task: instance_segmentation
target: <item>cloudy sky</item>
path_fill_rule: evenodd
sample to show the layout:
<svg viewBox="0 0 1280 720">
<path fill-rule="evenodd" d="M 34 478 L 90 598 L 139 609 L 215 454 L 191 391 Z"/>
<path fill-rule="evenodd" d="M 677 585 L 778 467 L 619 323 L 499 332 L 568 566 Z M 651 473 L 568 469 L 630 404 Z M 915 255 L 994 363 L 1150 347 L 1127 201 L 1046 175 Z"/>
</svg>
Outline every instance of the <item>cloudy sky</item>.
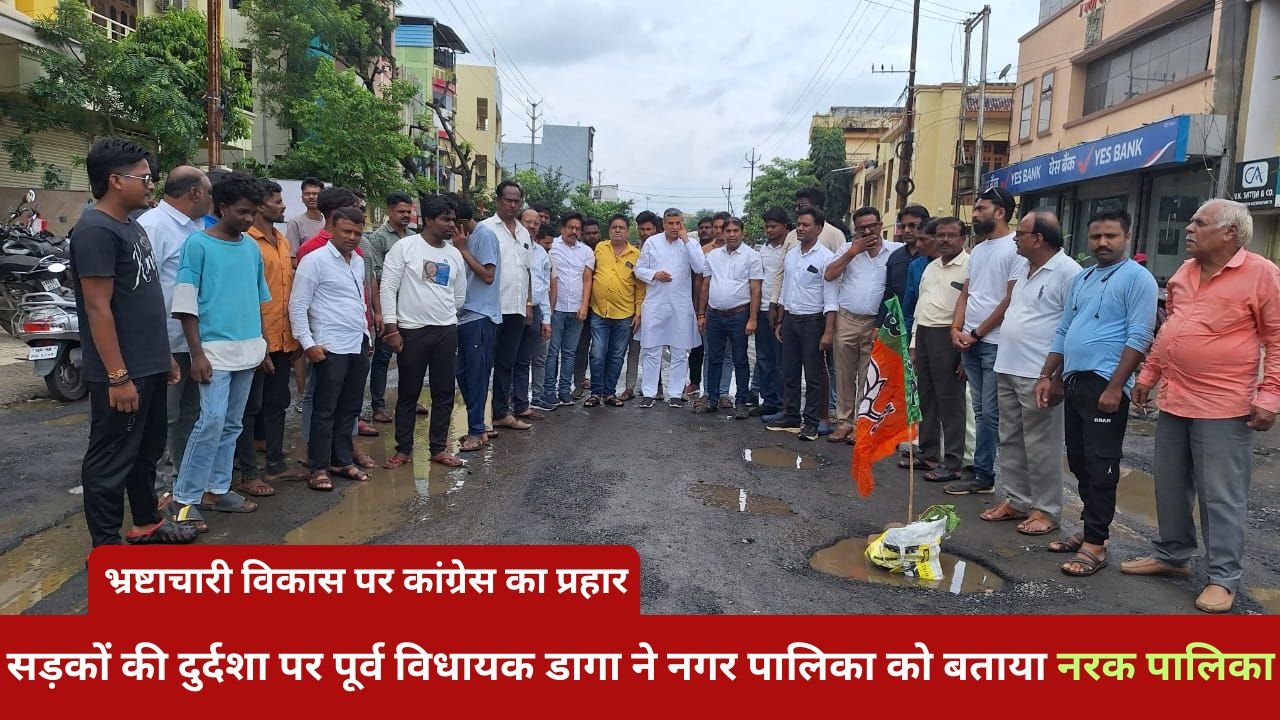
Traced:
<svg viewBox="0 0 1280 720">
<path fill-rule="evenodd" d="M 732 181 L 734 207 L 740 211 L 750 172 L 744 165 L 753 148 L 762 158 L 805 156 L 810 116 L 834 105 L 897 105 L 906 83 L 906 74 L 872 74 L 872 65 L 905 70 L 909 64 L 911 0 L 771 0 L 714 0 L 706 2 L 651 0 L 647 3 L 557 0 L 532 3 L 515 0 L 402 0 L 402 12 L 433 17 L 455 29 L 472 52 L 459 58 L 461 63 L 498 65 L 502 86 L 504 139 L 526 143 L 529 101 L 541 100 L 546 123 L 596 127 L 595 164 L 606 184 L 619 184 L 624 197 L 637 199 L 636 209 L 724 207 L 723 186 Z M 983 7 L 976 0 L 923 0 L 917 83 L 960 81 L 964 34 L 956 19 Z M 1017 64 L 1017 38 L 1035 25 L 1039 3 L 1022 0 L 990 0 L 992 15 L 988 68 L 990 81 L 1006 64 Z M 981 33 L 974 33 L 971 76 L 976 80 Z"/>
</svg>

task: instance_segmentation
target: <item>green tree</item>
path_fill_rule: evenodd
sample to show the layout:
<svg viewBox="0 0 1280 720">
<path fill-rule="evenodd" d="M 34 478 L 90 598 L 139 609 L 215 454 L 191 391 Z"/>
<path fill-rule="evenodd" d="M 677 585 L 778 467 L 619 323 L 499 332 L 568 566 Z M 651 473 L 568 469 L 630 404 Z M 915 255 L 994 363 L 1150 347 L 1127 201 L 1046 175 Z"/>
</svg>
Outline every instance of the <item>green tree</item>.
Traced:
<svg viewBox="0 0 1280 720">
<path fill-rule="evenodd" d="M 564 208 L 568 204 L 572 188 L 570 182 L 564 179 L 562 173 L 558 170 L 546 170 L 541 175 L 530 169 L 518 171 L 512 178 L 520 184 L 524 191 L 524 197 L 527 204 L 544 203 L 554 209 Z"/>
<path fill-rule="evenodd" d="M 826 196 L 824 214 L 833 219 L 843 219 L 848 212 L 851 192 L 852 173 L 846 170 L 835 172 L 847 166 L 843 130 L 838 127 L 816 127 L 811 131 L 810 140 L 809 159 L 813 172 Z"/>
<path fill-rule="evenodd" d="M 607 233 L 607 226 L 608 218 L 615 214 L 620 213 L 632 217 L 633 200 L 613 201 L 596 201 L 591 197 L 590 188 L 586 183 L 577 186 L 573 193 L 568 200 L 570 209 L 580 213 L 585 217 L 595 218 L 601 223 L 603 232 Z"/>
<path fill-rule="evenodd" d="M 386 86 L 380 96 L 365 89 L 357 74 L 350 70 L 338 71 L 330 61 L 322 61 L 316 67 L 313 97 L 292 100 L 289 113 L 309 128 L 308 133 L 271 166 L 273 174 L 294 177 L 315 176 L 325 178 L 337 185 L 359 190 L 375 201 L 392 191 L 411 189 L 411 184 L 404 176 L 399 160 L 414 152 L 413 144 L 402 132 L 401 108 L 417 91 L 412 85 L 403 81 L 394 81 Z M 412 187 L 421 193 L 431 190 L 425 182 Z"/>
<path fill-rule="evenodd" d="M 811 162 L 806 159 L 796 160 L 780 158 L 775 158 L 756 175 L 747 198 L 745 210 L 749 218 L 758 218 L 768 209 L 775 206 L 784 208 L 790 216 L 795 204 L 795 194 L 798 190 L 819 184 L 817 178 L 813 175 Z"/>
</svg>

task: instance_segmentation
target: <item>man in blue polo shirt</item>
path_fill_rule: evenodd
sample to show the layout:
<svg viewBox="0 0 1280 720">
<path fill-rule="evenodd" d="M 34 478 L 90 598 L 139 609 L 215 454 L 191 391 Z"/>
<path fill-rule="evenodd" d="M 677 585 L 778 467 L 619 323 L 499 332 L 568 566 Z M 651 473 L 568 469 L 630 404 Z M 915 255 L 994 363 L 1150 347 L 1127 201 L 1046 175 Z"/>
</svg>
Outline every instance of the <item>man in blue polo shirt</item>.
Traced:
<svg viewBox="0 0 1280 720">
<path fill-rule="evenodd" d="M 458 347 L 457 380 L 467 408 L 468 434 L 462 439 L 461 452 L 473 452 L 484 448 L 489 439 L 484 422 L 484 413 L 497 343 L 497 331 L 502 322 L 500 267 L 500 245 L 497 236 L 489 226 L 475 223 L 473 208 L 467 202 L 455 201 L 458 229 L 453 238 L 454 246 L 462 256 L 467 268 L 467 297 L 458 315 Z"/>
</svg>

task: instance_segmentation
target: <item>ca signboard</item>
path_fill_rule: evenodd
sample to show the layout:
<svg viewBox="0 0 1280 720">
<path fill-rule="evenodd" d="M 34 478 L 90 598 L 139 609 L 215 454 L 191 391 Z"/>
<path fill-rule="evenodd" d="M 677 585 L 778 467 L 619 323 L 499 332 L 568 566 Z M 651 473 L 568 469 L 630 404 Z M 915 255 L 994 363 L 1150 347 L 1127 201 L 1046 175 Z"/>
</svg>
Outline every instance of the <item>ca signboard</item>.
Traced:
<svg viewBox="0 0 1280 720">
<path fill-rule="evenodd" d="M 1273 157 L 1236 163 L 1232 199 L 1252 208 L 1265 208 L 1280 207 L 1280 194 L 1276 191 L 1280 183 L 1280 157 Z"/>
</svg>

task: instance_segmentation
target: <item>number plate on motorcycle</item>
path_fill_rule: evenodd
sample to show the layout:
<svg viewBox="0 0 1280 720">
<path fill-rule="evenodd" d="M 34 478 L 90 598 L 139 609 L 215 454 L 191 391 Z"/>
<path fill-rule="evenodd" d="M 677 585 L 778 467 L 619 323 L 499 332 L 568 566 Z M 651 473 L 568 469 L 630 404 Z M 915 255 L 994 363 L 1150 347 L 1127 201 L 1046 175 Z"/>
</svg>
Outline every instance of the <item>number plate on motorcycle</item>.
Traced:
<svg viewBox="0 0 1280 720">
<path fill-rule="evenodd" d="M 61 283 L 56 279 L 42 279 L 42 285 L 45 291 L 50 292 L 55 292 L 61 289 Z"/>
<path fill-rule="evenodd" d="M 53 359 L 57 357 L 59 350 L 58 346 L 38 346 L 30 348 L 28 356 L 28 360 L 34 361 L 39 360 Z"/>
</svg>

